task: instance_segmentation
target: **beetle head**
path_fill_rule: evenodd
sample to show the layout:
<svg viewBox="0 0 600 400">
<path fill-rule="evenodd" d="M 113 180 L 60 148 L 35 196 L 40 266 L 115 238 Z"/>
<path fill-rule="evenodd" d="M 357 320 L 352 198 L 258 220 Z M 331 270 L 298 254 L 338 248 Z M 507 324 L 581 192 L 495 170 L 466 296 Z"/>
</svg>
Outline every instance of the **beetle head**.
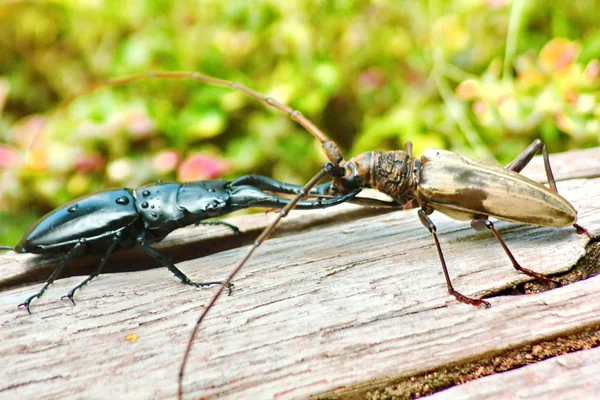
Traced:
<svg viewBox="0 0 600 400">
<path fill-rule="evenodd" d="M 349 160 L 345 165 L 345 175 L 340 179 L 345 192 L 346 192 L 361 188 L 368 188 L 372 187 L 370 180 L 371 180 L 371 168 L 372 152 L 366 152 L 368 153 L 363 153 Z"/>
</svg>

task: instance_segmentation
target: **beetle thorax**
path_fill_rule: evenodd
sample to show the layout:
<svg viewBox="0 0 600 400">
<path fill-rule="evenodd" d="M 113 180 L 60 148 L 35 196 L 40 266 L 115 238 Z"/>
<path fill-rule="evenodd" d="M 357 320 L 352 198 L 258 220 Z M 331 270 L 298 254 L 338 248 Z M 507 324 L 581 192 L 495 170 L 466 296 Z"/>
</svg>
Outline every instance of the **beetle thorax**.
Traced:
<svg viewBox="0 0 600 400">
<path fill-rule="evenodd" d="M 414 158 L 403 151 L 396 151 L 382 152 L 374 151 L 361 154 L 349 160 L 346 166 L 347 175 L 343 179 L 344 182 L 352 183 L 357 186 L 367 188 L 373 188 L 391 197 L 400 204 L 405 204 L 413 198 L 416 185 L 416 180 L 413 172 Z"/>
</svg>

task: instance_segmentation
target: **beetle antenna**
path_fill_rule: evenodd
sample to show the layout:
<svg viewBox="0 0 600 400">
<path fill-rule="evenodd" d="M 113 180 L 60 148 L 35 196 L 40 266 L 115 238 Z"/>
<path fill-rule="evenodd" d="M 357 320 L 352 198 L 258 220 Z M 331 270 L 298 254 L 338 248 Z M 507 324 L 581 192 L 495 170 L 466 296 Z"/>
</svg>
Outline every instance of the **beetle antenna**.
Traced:
<svg viewBox="0 0 600 400">
<path fill-rule="evenodd" d="M 151 71 L 143 73 L 110 79 L 103 82 L 90 85 L 79 94 L 65 101 L 59 108 L 64 108 L 74 100 L 79 97 L 93 92 L 102 87 L 121 86 L 130 83 L 145 79 L 155 78 L 164 79 L 176 79 L 180 80 L 187 79 L 198 81 L 210 85 L 230 88 L 243 93 L 272 107 L 288 115 L 291 119 L 299 124 L 303 127 L 320 142 L 324 152 L 330 162 L 337 164 L 341 163 L 344 158 L 338 146 L 332 141 L 311 121 L 300 112 L 280 102 L 273 98 L 234 82 L 213 77 L 196 72 L 186 71 Z"/>
<path fill-rule="evenodd" d="M 244 257 L 225 281 L 226 282 L 231 282 L 250 258 L 258 247 L 271 235 L 279 223 L 296 205 L 301 199 L 307 195 L 314 186 L 324 177 L 330 173 L 331 164 L 327 163 L 300 191 L 278 214 L 274 221 L 264 229 L 254 242 L 254 244 L 248 250 Z M 181 365 L 178 378 L 178 399 L 181 400 L 183 395 L 183 388 L 182 383 L 185 369 L 192 346 L 201 323 L 223 292 L 227 285 L 221 285 L 216 293 L 201 314 L 196 323 L 189 338 Z"/>
<path fill-rule="evenodd" d="M 0 246 L 0 250 L 14 250 L 14 247 L 6 246 Z"/>
</svg>

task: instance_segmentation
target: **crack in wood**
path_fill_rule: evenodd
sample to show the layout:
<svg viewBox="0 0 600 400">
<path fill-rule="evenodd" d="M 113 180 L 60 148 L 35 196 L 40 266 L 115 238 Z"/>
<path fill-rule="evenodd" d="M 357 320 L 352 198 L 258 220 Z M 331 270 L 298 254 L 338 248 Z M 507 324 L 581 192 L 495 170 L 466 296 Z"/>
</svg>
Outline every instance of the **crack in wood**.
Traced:
<svg viewBox="0 0 600 400">
<path fill-rule="evenodd" d="M 597 239 L 589 242 L 586 248 L 586 254 L 582 256 L 574 266 L 565 272 L 557 274 L 551 274 L 550 277 L 559 281 L 564 286 L 586 279 L 596 275 L 600 274 L 600 241 Z M 486 298 L 492 298 L 502 296 L 523 295 L 539 293 L 554 289 L 546 286 L 534 280 L 524 282 L 494 293 L 484 296 Z"/>
<path fill-rule="evenodd" d="M 377 380 L 358 384 L 353 387 L 338 388 L 318 395 L 310 396 L 310 400 L 356 400 L 360 399 L 379 400 L 406 400 L 419 398 L 486 376 L 512 370 L 558 356 L 579 351 L 600 347 L 600 322 L 596 322 L 574 333 L 527 344 L 493 354 L 480 355 L 475 362 L 466 360 L 441 368 L 390 379 L 384 382 Z"/>
</svg>

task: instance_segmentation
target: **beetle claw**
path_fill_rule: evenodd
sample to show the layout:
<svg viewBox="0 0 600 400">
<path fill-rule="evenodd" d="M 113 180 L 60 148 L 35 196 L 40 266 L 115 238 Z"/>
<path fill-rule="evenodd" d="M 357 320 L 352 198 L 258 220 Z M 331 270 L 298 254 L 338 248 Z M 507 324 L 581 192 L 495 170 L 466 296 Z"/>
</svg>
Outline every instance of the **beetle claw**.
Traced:
<svg viewBox="0 0 600 400">
<path fill-rule="evenodd" d="M 592 234 L 585 228 L 576 223 L 572 225 L 576 230 L 578 234 L 586 234 L 591 241 L 597 241 L 598 239 L 597 237 Z"/>
<path fill-rule="evenodd" d="M 29 308 L 29 305 L 26 303 L 22 303 L 18 305 L 18 308 L 23 307 L 27 308 L 26 309 L 29 314 L 32 314 Z"/>
<path fill-rule="evenodd" d="M 18 308 L 23 307 L 25 307 L 28 313 L 31 314 L 32 314 L 30 310 L 30 302 L 35 298 L 40 296 L 35 295 L 30 297 L 22 303 L 18 305 Z"/>
<path fill-rule="evenodd" d="M 472 305 L 478 307 L 476 306 L 484 305 L 486 309 L 487 308 L 492 307 L 490 303 L 482 299 L 477 299 L 466 296 L 460 293 L 455 291 L 451 291 L 450 294 L 451 294 L 459 301 L 466 304 Z"/>
<path fill-rule="evenodd" d="M 183 282 L 198 287 L 202 287 L 214 285 L 223 285 L 227 287 L 228 291 L 228 296 L 230 296 L 231 295 L 233 290 L 234 284 L 228 281 L 226 282 L 201 282 L 199 283 L 190 281 L 188 282 Z"/>
<path fill-rule="evenodd" d="M 545 286 L 550 289 L 554 287 L 561 287 L 562 283 L 559 281 L 550 278 L 545 275 L 531 270 L 526 268 L 520 267 L 519 270 L 527 275 L 532 277 L 536 279 L 537 281 Z"/>
<path fill-rule="evenodd" d="M 233 290 L 234 284 L 230 282 L 226 282 L 226 285 L 228 289 L 228 296 L 231 296 Z"/>
<path fill-rule="evenodd" d="M 70 300 L 73 305 L 77 305 L 76 304 L 73 297 L 74 297 L 74 293 L 73 292 L 69 292 L 68 294 L 61 297 L 61 300 L 68 299 Z"/>
</svg>

